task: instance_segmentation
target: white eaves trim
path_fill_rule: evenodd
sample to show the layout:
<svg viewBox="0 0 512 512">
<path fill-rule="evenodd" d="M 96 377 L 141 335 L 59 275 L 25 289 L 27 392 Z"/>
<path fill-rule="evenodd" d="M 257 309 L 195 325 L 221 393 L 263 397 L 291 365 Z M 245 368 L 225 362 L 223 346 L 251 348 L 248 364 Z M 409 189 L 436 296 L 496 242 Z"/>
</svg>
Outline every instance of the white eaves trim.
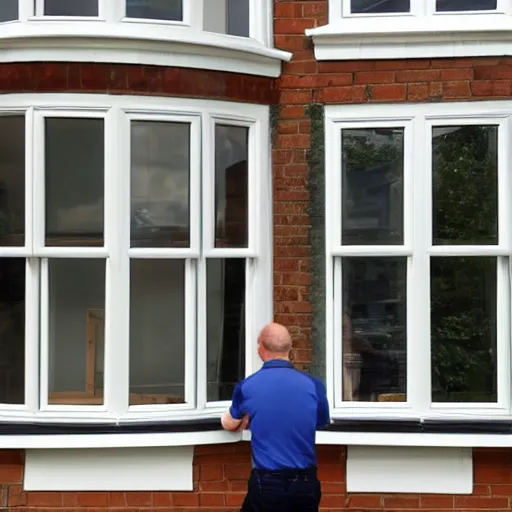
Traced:
<svg viewBox="0 0 512 512">
<path fill-rule="evenodd" d="M 40 21 L 3 24 L 0 33 L 0 62 L 91 62 L 171 66 L 213 70 L 273 77 L 279 77 L 281 70 L 281 62 L 291 60 L 291 53 L 268 47 L 252 39 L 198 31 L 187 27 L 126 23 L 116 23 L 73 21 L 60 22 Z"/>
<path fill-rule="evenodd" d="M 313 38 L 316 59 L 321 61 L 330 60 L 445 58 L 512 55 L 512 17 L 505 14 L 459 15 L 403 16 L 356 18 L 341 18 L 325 26 L 306 30 L 306 35 Z"/>
</svg>

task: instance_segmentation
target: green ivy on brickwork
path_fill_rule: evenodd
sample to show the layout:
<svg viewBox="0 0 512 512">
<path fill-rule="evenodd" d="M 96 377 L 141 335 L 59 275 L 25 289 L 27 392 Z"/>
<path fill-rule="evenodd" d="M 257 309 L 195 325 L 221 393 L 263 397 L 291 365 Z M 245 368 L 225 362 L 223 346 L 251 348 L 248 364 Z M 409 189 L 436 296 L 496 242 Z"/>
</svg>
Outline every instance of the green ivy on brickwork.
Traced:
<svg viewBox="0 0 512 512">
<path fill-rule="evenodd" d="M 281 106 L 279 105 L 271 105 L 270 108 L 270 128 L 271 144 L 274 145 L 277 137 L 278 129 L 277 131 L 280 116 Z"/>
<path fill-rule="evenodd" d="M 306 115 L 311 120 L 310 147 L 307 156 L 309 171 L 308 187 L 310 196 L 309 205 L 309 215 L 311 224 L 310 241 L 312 250 L 311 259 L 311 281 L 309 293 L 309 298 L 312 309 L 313 320 L 311 338 L 313 352 L 311 365 L 308 371 L 325 380 L 325 344 L 326 335 L 325 326 L 325 278 L 325 158 L 324 135 L 324 106 L 320 104 L 311 104 L 306 109 Z"/>
</svg>

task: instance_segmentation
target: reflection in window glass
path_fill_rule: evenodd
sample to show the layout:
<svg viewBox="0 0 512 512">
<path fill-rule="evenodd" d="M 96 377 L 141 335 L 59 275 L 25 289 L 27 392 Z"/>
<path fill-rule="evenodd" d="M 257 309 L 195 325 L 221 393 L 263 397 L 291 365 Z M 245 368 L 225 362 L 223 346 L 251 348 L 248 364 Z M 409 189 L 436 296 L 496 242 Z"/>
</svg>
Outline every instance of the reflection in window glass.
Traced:
<svg viewBox="0 0 512 512">
<path fill-rule="evenodd" d="M 207 397 L 208 401 L 231 400 L 235 385 L 245 376 L 245 259 L 207 259 L 207 372 L 208 386 Z"/>
<path fill-rule="evenodd" d="M 0 0 L 0 22 L 11 21 L 18 19 L 18 6 L 19 0 Z"/>
<path fill-rule="evenodd" d="M 242 248 L 248 246 L 248 139 L 249 129 L 245 127 L 222 125 L 216 125 L 215 134 L 215 247 L 231 247 Z"/>
<path fill-rule="evenodd" d="M 433 236 L 434 244 L 498 244 L 498 196 L 497 192 L 498 182 L 498 126 L 444 126 L 433 128 Z"/>
<path fill-rule="evenodd" d="M 492 257 L 433 257 L 431 261 L 431 339 L 432 361 L 432 401 L 437 402 L 496 402 L 497 398 L 496 338 L 497 334 L 496 322 L 497 288 L 497 260 Z"/>
<path fill-rule="evenodd" d="M 151 121 L 134 121 L 131 126 L 131 247 L 188 247 L 190 242 L 189 201 L 190 157 L 190 123 L 155 122 Z"/>
<path fill-rule="evenodd" d="M 384 128 L 382 129 L 347 129 L 342 131 L 342 244 L 354 245 L 404 244 L 403 218 L 403 179 L 404 165 L 403 160 L 404 128 Z"/>
<path fill-rule="evenodd" d="M 470 11 L 493 10 L 497 10 L 497 0 L 436 0 L 436 11 L 442 12 L 453 11 Z"/>
<path fill-rule="evenodd" d="M 343 298 L 342 337 L 343 369 L 343 400 L 348 401 L 406 401 L 406 258 L 378 258 L 348 257 L 342 259 L 342 294 Z"/>
<path fill-rule="evenodd" d="M 104 119 L 52 118 L 46 118 L 45 150 L 46 164 L 45 173 L 46 211 L 46 246 L 103 246 L 104 217 Z"/>
<path fill-rule="evenodd" d="M 173 21 L 183 21 L 183 9 L 182 0 L 126 0 L 126 16 L 132 18 L 160 20 Z"/>
<path fill-rule="evenodd" d="M 390 13 L 402 13 L 410 11 L 410 0 L 351 0 L 351 13 L 356 14 L 367 14 Z"/>
<path fill-rule="evenodd" d="M 209 0 L 203 5 L 204 13 L 203 29 L 206 31 L 245 37 L 249 37 L 250 33 L 250 0 Z"/>
<path fill-rule="evenodd" d="M 184 403 L 185 362 L 185 266 L 182 260 L 158 260 L 154 259 L 140 260 L 131 259 L 130 267 L 130 405 Z"/>
<path fill-rule="evenodd" d="M 99 15 L 98 6 L 98 0 L 45 0 L 44 9 L 44 14 L 47 16 L 77 16 L 94 17 Z"/>
<path fill-rule="evenodd" d="M 104 333 L 105 309 L 105 261 L 100 259 L 50 259 L 49 267 L 49 404 L 82 404 L 97 405 L 103 403 Z"/>
<path fill-rule="evenodd" d="M 21 258 L 0 258 L 0 404 L 21 404 L 25 403 L 24 390 L 25 366 L 25 260 Z"/>
<path fill-rule="evenodd" d="M 26 243 L 24 239 L 25 207 L 25 116 L 0 116 L 0 246 L 22 246 Z"/>
</svg>

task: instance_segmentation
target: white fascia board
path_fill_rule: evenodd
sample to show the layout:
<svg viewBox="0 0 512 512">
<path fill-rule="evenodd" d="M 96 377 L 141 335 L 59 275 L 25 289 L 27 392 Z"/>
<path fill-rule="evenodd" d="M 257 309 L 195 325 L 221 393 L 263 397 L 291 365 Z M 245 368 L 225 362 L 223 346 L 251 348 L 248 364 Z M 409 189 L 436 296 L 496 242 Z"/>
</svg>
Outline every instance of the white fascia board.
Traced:
<svg viewBox="0 0 512 512">
<path fill-rule="evenodd" d="M 415 17 L 411 16 L 367 18 L 342 18 L 323 27 L 306 30 L 306 35 L 312 37 L 315 48 L 315 56 L 317 60 L 347 60 L 441 58 L 495 56 L 512 55 L 512 17 L 502 14 L 483 15 L 438 15 Z"/>
<path fill-rule="evenodd" d="M 252 39 L 196 31 L 186 27 L 164 26 L 146 24 L 69 21 L 64 22 L 37 21 L 4 24 L 0 33 L 0 62 L 91 62 L 170 66 L 242 73 L 261 76 L 278 77 L 281 71 L 281 62 L 291 60 L 291 53 L 267 47 Z"/>
<path fill-rule="evenodd" d="M 220 431 L 165 433 L 131 434 L 100 434 L 84 435 L 80 434 L 36 435 L 0 435 L 0 449 L 63 449 L 86 448 L 123 448 L 156 447 L 191 446 L 214 444 L 229 444 L 238 442 L 242 440 L 242 433 L 232 433 Z"/>
</svg>

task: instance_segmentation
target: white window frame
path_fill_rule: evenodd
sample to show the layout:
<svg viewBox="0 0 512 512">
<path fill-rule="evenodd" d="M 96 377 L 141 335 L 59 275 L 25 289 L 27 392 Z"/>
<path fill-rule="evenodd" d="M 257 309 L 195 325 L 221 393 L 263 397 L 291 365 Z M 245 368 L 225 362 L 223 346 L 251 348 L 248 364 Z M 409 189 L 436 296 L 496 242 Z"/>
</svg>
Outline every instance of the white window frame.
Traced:
<svg viewBox="0 0 512 512">
<path fill-rule="evenodd" d="M 272 319 L 272 239 L 269 107 L 207 100 L 65 94 L 31 95 L 6 95 L 0 102 L 0 115 L 25 115 L 26 185 L 25 247 L 0 247 L 0 257 L 26 257 L 26 278 L 25 405 L 0 405 L 0 418 L 7 420 L 50 422 L 105 422 L 189 419 L 218 416 L 228 402 L 206 402 L 206 292 L 205 270 L 207 258 L 246 258 L 246 352 L 245 371 L 248 376 L 260 367 L 255 341 L 259 329 Z M 48 258 L 100 258 L 106 261 L 105 385 L 103 406 L 48 405 L 48 321 Z M 186 342 L 185 404 L 129 406 L 129 262 L 133 259 L 185 259 Z M 45 212 L 44 201 L 44 120 L 49 117 L 103 118 L 105 123 L 105 176 L 104 247 L 44 247 Z M 133 120 L 191 123 L 190 159 L 190 248 L 130 248 L 130 127 Z M 213 209 L 215 172 L 211 157 L 214 151 L 213 131 L 215 122 L 249 127 L 249 229 L 249 246 L 244 249 L 212 248 Z"/>
<path fill-rule="evenodd" d="M 328 394 L 333 408 L 333 417 L 344 418 L 371 417 L 392 418 L 435 418 L 455 416 L 459 418 L 512 417 L 511 387 L 511 276 L 509 268 L 512 245 L 511 229 L 512 210 L 509 198 L 512 191 L 512 181 L 510 174 L 512 163 L 508 144 L 512 137 L 512 102 L 486 102 L 480 103 L 327 106 L 325 113 L 326 174 L 325 182 L 326 220 L 326 330 L 327 334 L 326 361 Z M 497 387 L 498 395 L 496 403 L 431 403 L 430 307 L 430 258 L 441 255 L 452 256 L 497 256 Z M 342 402 L 341 313 L 341 256 L 388 257 L 407 257 L 407 402 L 401 403 Z M 498 125 L 498 213 L 499 236 L 498 245 L 441 246 L 432 244 L 432 201 L 431 132 L 434 125 Z M 404 127 L 404 245 L 372 246 L 350 246 L 341 244 L 341 133 L 344 128 L 365 128 Z"/>
<path fill-rule="evenodd" d="M 330 0 L 329 5 L 329 18 L 333 21 L 337 18 L 379 18 L 383 17 L 387 18 L 419 16 L 420 17 L 430 16 L 461 15 L 510 14 L 511 4 L 510 0 L 497 0 L 497 8 L 490 10 L 445 11 L 436 11 L 436 0 L 410 0 L 410 12 L 382 13 L 351 13 L 351 0 Z"/>
<path fill-rule="evenodd" d="M 186 27 L 199 31 L 203 31 L 203 3 L 209 0 L 183 0 L 183 20 L 179 21 L 137 18 L 128 17 L 126 13 L 126 0 L 98 0 L 98 16 L 45 16 L 44 11 L 45 0 L 18 0 L 19 19 L 14 21 L 45 21 L 92 22 L 127 23 L 142 26 L 141 30 L 152 30 L 148 25 Z M 226 34 L 216 34 L 216 36 L 223 35 L 232 38 L 243 39 L 252 39 L 266 46 L 272 46 L 272 4 L 270 0 L 249 0 L 249 37 L 234 36 Z M 10 21 L 4 23 L 14 23 Z"/>
<path fill-rule="evenodd" d="M 499 55 L 512 55 L 512 0 L 497 0 L 497 9 L 485 11 L 469 11 L 435 12 L 435 0 L 411 0 L 411 10 L 407 13 L 358 14 L 350 12 L 350 0 L 329 0 L 329 21 L 328 25 L 306 30 L 306 35 L 312 37 L 315 47 L 315 56 L 317 60 L 349 60 L 398 59 L 472 57 Z"/>
</svg>

